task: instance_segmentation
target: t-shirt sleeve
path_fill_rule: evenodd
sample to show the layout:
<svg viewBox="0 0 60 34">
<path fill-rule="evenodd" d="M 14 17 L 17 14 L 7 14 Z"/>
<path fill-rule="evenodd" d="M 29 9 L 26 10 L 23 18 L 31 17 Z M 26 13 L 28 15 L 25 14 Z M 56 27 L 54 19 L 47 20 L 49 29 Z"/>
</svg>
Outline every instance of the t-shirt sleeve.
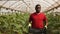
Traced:
<svg viewBox="0 0 60 34">
<path fill-rule="evenodd" d="M 47 19 L 46 15 L 44 15 L 44 21 L 48 20 Z"/>
</svg>

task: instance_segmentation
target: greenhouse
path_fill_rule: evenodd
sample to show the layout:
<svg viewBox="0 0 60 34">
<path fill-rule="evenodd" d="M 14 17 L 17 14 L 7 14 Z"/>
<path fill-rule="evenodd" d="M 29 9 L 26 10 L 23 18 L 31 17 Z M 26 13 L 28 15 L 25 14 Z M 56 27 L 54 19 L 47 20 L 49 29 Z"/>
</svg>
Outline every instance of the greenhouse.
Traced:
<svg viewBox="0 0 60 34">
<path fill-rule="evenodd" d="M 31 14 L 35 12 L 35 8 L 37 4 L 40 4 L 41 6 L 41 11 L 39 12 L 43 12 L 46 16 L 48 21 L 47 31 L 46 29 L 47 33 L 48 34 L 60 34 L 60 0 L 0 0 L 0 34 L 29 34 L 28 31 L 29 33 L 28 29 L 29 31 L 29 25 L 28 27 L 29 23 L 29 18 Z"/>
</svg>

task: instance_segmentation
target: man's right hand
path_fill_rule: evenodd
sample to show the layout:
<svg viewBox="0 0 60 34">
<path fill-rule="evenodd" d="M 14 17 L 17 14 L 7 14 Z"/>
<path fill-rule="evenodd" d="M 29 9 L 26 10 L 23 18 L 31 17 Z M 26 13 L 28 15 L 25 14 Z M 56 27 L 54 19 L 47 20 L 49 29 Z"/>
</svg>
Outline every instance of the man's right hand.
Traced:
<svg viewBox="0 0 60 34">
<path fill-rule="evenodd" d="M 31 23 L 30 22 L 28 26 L 31 27 Z"/>
</svg>

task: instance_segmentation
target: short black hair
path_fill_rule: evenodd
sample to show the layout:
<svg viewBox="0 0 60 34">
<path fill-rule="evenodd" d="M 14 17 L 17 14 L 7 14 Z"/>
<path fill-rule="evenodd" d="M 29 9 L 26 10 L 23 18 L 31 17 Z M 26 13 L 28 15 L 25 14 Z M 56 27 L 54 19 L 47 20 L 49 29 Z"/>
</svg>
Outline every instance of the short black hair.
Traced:
<svg viewBox="0 0 60 34">
<path fill-rule="evenodd" d="M 35 10 L 37 7 L 37 6 L 41 6 L 42 5 L 38 4 L 35 6 Z"/>
</svg>

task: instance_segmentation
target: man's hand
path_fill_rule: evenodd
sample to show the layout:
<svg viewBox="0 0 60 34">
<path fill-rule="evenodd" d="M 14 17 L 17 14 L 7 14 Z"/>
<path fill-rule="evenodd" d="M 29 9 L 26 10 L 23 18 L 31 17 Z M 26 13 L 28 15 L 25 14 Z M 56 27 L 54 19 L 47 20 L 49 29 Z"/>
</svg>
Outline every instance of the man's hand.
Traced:
<svg viewBox="0 0 60 34">
<path fill-rule="evenodd" d="M 45 25 L 46 30 L 47 28 L 47 26 Z"/>
<path fill-rule="evenodd" d="M 28 26 L 31 27 L 31 23 L 30 22 Z"/>
</svg>

